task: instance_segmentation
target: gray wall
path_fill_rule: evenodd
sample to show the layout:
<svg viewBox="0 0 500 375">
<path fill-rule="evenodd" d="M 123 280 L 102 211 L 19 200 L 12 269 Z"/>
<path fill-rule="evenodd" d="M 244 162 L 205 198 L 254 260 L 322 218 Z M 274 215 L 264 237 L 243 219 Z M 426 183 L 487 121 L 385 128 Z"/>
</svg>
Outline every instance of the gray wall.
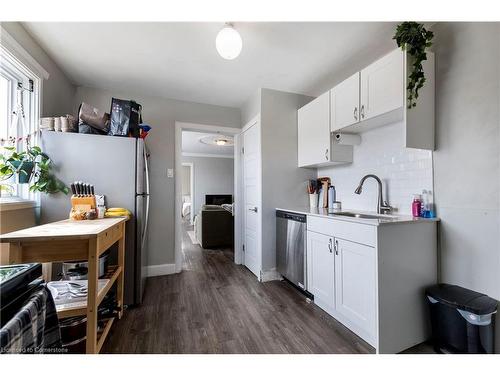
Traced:
<svg viewBox="0 0 500 375">
<path fill-rule="evenodd" d="M 195 216 L 205 202 L 205 194 L 229 194 L 234 195 L 234 159 L 228 158 L 204 157 L 183 157 L 181 162 L 189 162 L 194 164 L 194 200 L 193 207 Z"/>
<path fill-rule="evenodd" d="M 174 263 L 174 246 L 175 184 L 173 178 L 167 178 L 166 174 L 167 168 L 174 168 L 175 121 L 188 122 L 233 127 L 240 127 L 240 110 L 236 108 L 231 108 L 188 102 L 156 97 L 145 97 L 124 92 L 111 92 L 94 88 L 78 87 L 74 98 L 73 107 L 75 111 L 80 103 L 84 101 L 100 109 L 109 111 L 112 97 L 134 99 L 143 105 L 143 113 L 144 121 L 154 127 L 145 141 L 151 152 L 151 169 L 150 173 L 151 181 L 151 198 L 152 202 L 149 235 L 149 265 L 168 264 Z"/>
<path fill-rule="evenodd" d="M 22 26 L 19 22 L 2 22 L 1 26 L 27 51 L 50 75 L 49 79 L 43 81 L 43 91 L 41 116 L 47 116 L 62 115 L 67 113 L 71 113 L 73 101 L 73 97 L 75 93 L 76 88 L 64 73 L 34 40 Z"/>
<path fill-rule="evenodd" d="M 498 23 L 439 23 L 434 28 L 436 36 L 435 49 L 437 66 L 436 73 L 436 123 L 437 149 L 434 154 L 435 188 L 438 215 L 441 219 L 441 278 L 443 282 L 453 283 L 488 294 L 500 300 L 500 72 L 500 27 Z M 497 324 L 497 352 L 500 352 L 500 324 Z"/>
<path fill-rule="evenodd" d="M 500 200 L 500 119 L 500 74 L 500 28 L 498 23 L 440 23 L 435 26 L 436 41 L 435 46 L 437 69 L 436 119 L 437 123 L 437 149 L 434 154 L 435 186 L 438 213 L 441 218 L 442 272 L 443 281 L 452 282 L 483 292 L 500 299 L 500 240 L 499 236 Z"/>
<path fill-rule="evenodd" d="M 242 123 L 244 124 L 260 113 L 261 119 L 262 174 L 262 271 L 272 271 L 276 266 L 275 208 L 279 207 L 300 206 L 308 206 L 305 180 L 315 178 L 315 171 L 308 169 L 300 169 L 296 166 L 298 161 L 297 150 L 297 110 L 314 98 L 297 94 L 268 89 L 261 89 L 250 98 L 242 109 Z"/>
<path fill-rule="evenodd" d="M 271 270 L 276 267 L 276 228 L 275 207 L 286 207 L 293 204 L 305 207 L 309 204 L 305 181 L 316 176 L 315 170 L 297 168 L 298 159 L 297 148 L 298 137 L 297 122 L 297 110 L 312 100 L 312 97 L 268 89 L 261 89 L 261 126 L 262 148 L 262 229 L 263 271 Z"/>
<path fill-rule="evenodd" d="M 258 89 L 244 104 L 241 109 L 241 122 L 242 126 L 246 125 L 249 121 L 253 119 L 256 115 L 260 113 L 261 109 L 261 89 Z"/>
</svg>

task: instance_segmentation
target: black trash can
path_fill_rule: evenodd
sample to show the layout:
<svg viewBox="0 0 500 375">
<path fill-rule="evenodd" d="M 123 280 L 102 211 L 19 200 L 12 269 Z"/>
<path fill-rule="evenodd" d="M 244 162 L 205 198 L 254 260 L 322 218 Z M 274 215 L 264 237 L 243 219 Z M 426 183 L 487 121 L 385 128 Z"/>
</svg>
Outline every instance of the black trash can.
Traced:
<svg viewBox="0 0 500 375">
<path fill-rule="evenodd" d="M 433 342 L 435 351 L 442 353 L 473 353 L 477 354 L 494 353 L 494 343 L 495 317 L 497 309 L 497 301 L 483 294 L 454 285 L 444 284 L 438 284 L 427 289 L 426 294 L 430 308 Z"/>
</svg>

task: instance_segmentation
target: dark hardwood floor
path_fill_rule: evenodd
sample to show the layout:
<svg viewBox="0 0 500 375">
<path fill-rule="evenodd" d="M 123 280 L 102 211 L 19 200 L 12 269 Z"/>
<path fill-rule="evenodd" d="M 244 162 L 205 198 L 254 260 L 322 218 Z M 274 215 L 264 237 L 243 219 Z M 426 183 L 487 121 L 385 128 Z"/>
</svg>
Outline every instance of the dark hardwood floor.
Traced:
<svg viewBox="0 0 500 375">
<path fill-rule="evenodd" d="M 147 280 L 144 302 L 141 306 L 127 310 L 123 318 L 115 323 L 101 352 L 108 353 L 373 353 L 374 349 L 313 304 L 285 281 L 259 283 L 254 275 L 244 267 L 234 265 L 231 250 L 204 250 L 198 245 L 193 245 L 184 230 L 183 241 L 183 271 L 179 274 L 151 278 Z"/>
</svg>

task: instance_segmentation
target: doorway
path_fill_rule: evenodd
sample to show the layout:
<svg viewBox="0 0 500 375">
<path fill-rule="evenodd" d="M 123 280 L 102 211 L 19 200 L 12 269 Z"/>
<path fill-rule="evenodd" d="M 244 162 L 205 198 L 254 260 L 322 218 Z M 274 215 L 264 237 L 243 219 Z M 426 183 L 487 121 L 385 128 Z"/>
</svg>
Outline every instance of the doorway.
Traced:
<svg viewBox="0 0 500 375">
<path fill-rule="evenodd" d="M 196 234 L 195 228 L 202 228 L 197 221 L 201 219 L 201 208 L 210 200 L 213 204 L 222 206 L 222 202 L 229 194 L 232 203 L 233 197 L 236 193 L 236 177 L 231 177 L 230 185 L 231 189 L 230 194 L 219 185 L 212 190 L 208 187 L 209 183 L 203 182 L 203 176 L 196 177 L 197 172 L 207 172 L 207 167 L 217 163 L 217 159 L 226 158 L 224 164 L 230 163 L 232 171 L 237 176 L 238 170 L 236 146 L 230 155 L 214 155 L 203 150 L 195 152 L 183 152 L 183 134 L 188 134 L 192 137 L 194 136 L 201 141 L 202 135 L 218 135 L 212 141 L 221 143 L 223 138 L 231 139 L 241 132 L 241 128 L 224 127 L 200 124 L 176 122 L 175 129 L 175 173 L 180 178 L 175 178 L 175 272 L 181 272 L 183 264 L 183 239 L 190 238 L 193 244 L 200 241 L 200 234 Z M 191 236 L 185 237 L 183 231 L 188 223 L 183 220 L 183 206 L 186 211 L 186 193 L 183 199 L 183 164 L 192 163 L 190 182 L 191 187 L 189 194 L 191 202 L 189 220 Z M 198 168 L 195 162 L 205 158 L 205 165 Z M 229 214 L 232 222 L 237 220 L 234 210 Z M 230 233 L 233 238 L 236 233 Z M 235 256 L 235 262 L 239 263 Z"/>
</svg>

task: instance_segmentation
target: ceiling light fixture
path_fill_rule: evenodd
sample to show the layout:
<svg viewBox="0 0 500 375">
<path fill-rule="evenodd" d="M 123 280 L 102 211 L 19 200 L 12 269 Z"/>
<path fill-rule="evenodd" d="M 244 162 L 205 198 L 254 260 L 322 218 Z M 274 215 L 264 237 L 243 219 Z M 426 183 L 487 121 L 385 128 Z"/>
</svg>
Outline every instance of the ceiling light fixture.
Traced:
<svg viewBox="0 0 500 375">
<path fill-rule="evenodd" d="M 232 137 L 226 135 L 218 134 L 214 134 L 210 135 L 206 135 L 199 138 L 199 142 L 204 144 L 207 145 L 218 147 L 227 147 L 232 146 L 234 145 L 234 141 Z"/>
<path fill-rule="evenodd" d="M 242 49 L 242 39 L 240 35 L 237 30 L 236 31 L 231 23 L 226 23 L 224 27 L 218 32 L 216 39 L 216 48 L 218 52 L 221 57 L 228 60 L 232 60 L 239 56 Z"/>
</svg>

